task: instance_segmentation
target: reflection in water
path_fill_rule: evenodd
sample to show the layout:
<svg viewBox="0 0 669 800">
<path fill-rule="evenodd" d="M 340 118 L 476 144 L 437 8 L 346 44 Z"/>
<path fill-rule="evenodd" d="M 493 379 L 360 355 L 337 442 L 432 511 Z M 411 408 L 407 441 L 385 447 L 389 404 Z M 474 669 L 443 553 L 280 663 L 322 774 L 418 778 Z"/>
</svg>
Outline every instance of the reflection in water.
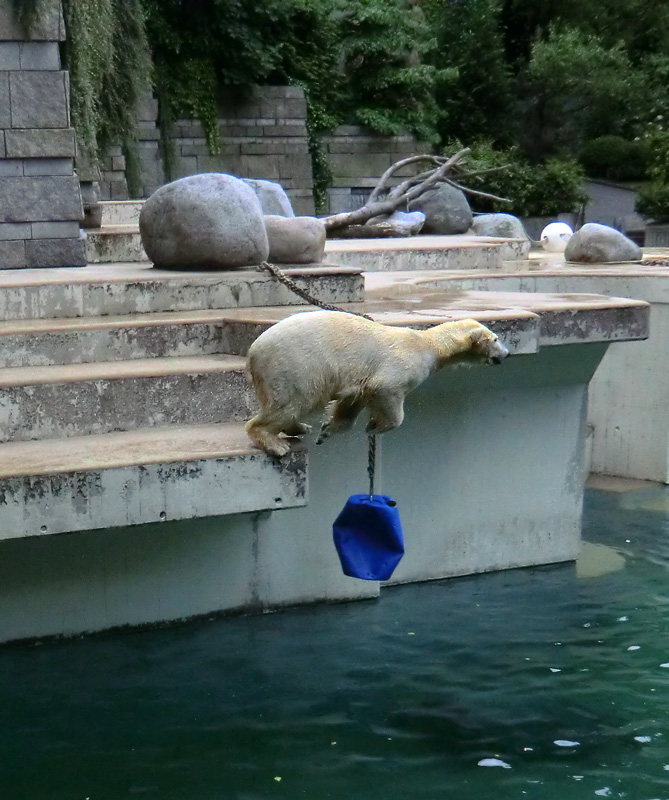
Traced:
<svg viewBox="0 0 669 800">
<path fill-rule="evenodd" d="M 369 800 L 393 798 L 555 798 L 625 797 L 635 800 L 669 797 L 669 626 L 667 582 L 669 516 L 638 503 L 631 509 L 629 496 L 591 492 L 586 503 L 586 547 L 580 564 L 521 570 L 383 590 L 381 600 L 290 611 L 261 617 L 219 619 L 149 632 L 127 632 L 36 646 L 10 646 L 0 650 L 0 729 L 5 735 L 0 754 L 0 798 L 117 800 L 135 795 L 163 800 L 290 798 Z"/>
</svg>

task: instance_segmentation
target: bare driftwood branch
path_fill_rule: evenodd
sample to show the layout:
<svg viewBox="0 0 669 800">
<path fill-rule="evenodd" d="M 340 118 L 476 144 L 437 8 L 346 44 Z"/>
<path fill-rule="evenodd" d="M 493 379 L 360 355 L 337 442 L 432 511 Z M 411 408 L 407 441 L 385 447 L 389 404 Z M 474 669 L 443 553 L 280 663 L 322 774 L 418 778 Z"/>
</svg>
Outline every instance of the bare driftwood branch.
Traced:
<svg viewBox="0 0 669 800">
<path fill-rule="evenodd" d="M 424 154 L 403 159 L 393 164 L 389 169 L 384 172 L 376 186 L 368 198 L 367 205 L 377 200 L 380 195 L 386 190 L 388 182 L 396 172 L 412 164 L 424 161 L 428 161 L 434 164 L 439 164 L 441 160 L 436 156 Z"/>
<path fill-rule="evenodd" d="M 449 158 L 433 156 L 414 156 L 396 163 L 385 172 L 366 204 L 355 211 L 332 215 L 323 219 L 327 233 L 354 225 L 363 225 L 374 217 L 387 217 L 402 205 L 407 205 L 440 183 L 446 181 L 451 173 L 465 162 L 470 152 L 470 148 L 464 148 Z M 435 164 L 435 168 L 419 175 L 420 182 L 416 183 L 417 177 L 411 178 L 401 184 L 401 193 L 388 192 L 386 188 L 389 180 L 401 167 L 422 161 L 429 161 Z M 387 192 L 385 198 L 377 199 L 383 191 Z"/>
<path fill-rule="evenodd" d="M 500 197 L 496 195 L 469 188 L 449 179 L 448 178 L 445 182 L 458 189 L 466 193 L 492 200 L 503 202 L 512 202 L 507 198 Z"/>
</svg>

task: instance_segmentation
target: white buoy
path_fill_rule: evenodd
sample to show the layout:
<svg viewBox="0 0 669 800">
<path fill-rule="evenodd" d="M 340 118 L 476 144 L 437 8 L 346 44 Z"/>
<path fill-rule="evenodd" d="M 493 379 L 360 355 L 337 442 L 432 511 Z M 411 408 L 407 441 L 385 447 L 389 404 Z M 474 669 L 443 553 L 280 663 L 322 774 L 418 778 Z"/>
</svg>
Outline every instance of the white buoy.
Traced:
<svg viewBox="0 0 669 800">
<path fill-rule="evenodd" d="M 573 234 L 573 229 L 567 224 L 563 222 L 554 222 L 546 226 L 541 233 L 541 244 L 544 250 L 549 252 L 560 253 L 564 252 L 568 242 Z"/>
</svg>

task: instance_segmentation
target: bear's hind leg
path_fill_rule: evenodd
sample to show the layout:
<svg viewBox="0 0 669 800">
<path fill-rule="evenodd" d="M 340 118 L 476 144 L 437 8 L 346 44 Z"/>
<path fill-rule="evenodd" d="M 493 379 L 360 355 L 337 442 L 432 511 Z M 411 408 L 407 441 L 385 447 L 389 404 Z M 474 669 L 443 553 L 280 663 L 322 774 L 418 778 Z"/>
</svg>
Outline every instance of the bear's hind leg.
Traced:
<svg viewBox="0 0 669 800">
<path fill-rule="evenodd" d="M 400 426 L 404 418 L 404 393 L 398 393 L 378 392 L 372 396 L 368 403 L 370 414 L 369 422 L 366 428 L 367 433 L 375 435 L 383 433 L 396 428 Z"/>
<path fill-rule="evenodd" d="M 278 436 L 281 431 L 289 435 L 291 431 L 299 430 L 304 433 L 303 423 L 298 423 L 293 409 L 288 407 L 266 411 L 262 411 L 247 422 L 245 428 L 248 435 L 259 448 L 272 455 L 282 456 L 288 453 L 290 449 L 290 444 Z"/>
</svg>

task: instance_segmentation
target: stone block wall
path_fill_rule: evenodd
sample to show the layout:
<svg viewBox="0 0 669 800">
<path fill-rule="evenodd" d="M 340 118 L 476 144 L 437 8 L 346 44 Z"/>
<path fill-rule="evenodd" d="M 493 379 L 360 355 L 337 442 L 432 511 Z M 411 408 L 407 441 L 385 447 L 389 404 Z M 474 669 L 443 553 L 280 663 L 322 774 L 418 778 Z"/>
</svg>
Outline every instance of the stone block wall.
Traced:
<svg viewBox="0 0 669 800">
<path fill-rule="evenodd" d="M 332 185 L 328 192 L 330 214 L 345 212 L 357 209 L 363 204 L 383 173 L 394 163 L 401 159 L 418 154 L 431 152 L 431 147 L 417 142 L 414 137 L 407 134 L 388 137 L 378 135 L 363 127 L 347 125 L 336 128 L 331 135 L 324 137 L 324 143 L 333 177 Z M 412 168 L 398 174 L 398 179 L 390 184 L 399 182 L 400 177 L 415 174 L 416 170 Z"/>
<path fill-rule="evenodd" d="M 230 100 L 222 103 L 219 121 L 220 153 L 211 156 L 202 124 L 197 120 L 184 119 L 177 121 L 174 127 L 174 146 L 176 150 L 176 178 L 206 172 L 224 172 L 240 177 L 278 181 L 287 192 L 296 214 L 314 214 L 312 171 L 306 131 L 306 104 L 303 92 L 299 87 L 258 87 L 242 103 Z M 160 132 L 157 126 L 157 101 L 146 97 L 138 111 L 139 123 L 139 154 L 142 165 L 143 196 L 147 197 L 166 181 L 159 151 Z M 114 196 L 114 180 L 120 187 L 118 173 L 106 168 L 112 164 L 107 158 L 102 178 L 102 199 L 122 199 Z"/>
<path fill-rule="evenodd" d="M 101 200 L 125 200 L 129 199 L 128 187 L 126 177 L 126 160 L 120 146 L 111 147 L 107 154 L 102 160 L 100 167 L 100 176 Z"/>
<path fill-rule="evenodd" d="M 174 145 L 176 149 L 176 178 L 204 172 L 224 172 L 245 178 L 265 179 L 279 182 L 287 192 L 296 214 L 312 215 L 314 211 L 312 170 L 306 130 L 306 101 L 300 87 L 258 87 L 243 102 L 223 101 L 218 122 L 221 152 L 217 155 L 210 154 L 202 124 L 197 120 L 181 119 L 174 125 Z M 341 126 L 323 139 L 334 183 L 329 191 L 329 214 L 352 210 L 360 207 L 385 170 L 398 160 L 430 149 L 408 135 L 382 137 L 360 126 Z M 159 146 L 160 132 L 157 126 L 157 100 L 147 96 L 138 110 L 139 128 L 139 153 L 142 165 L 142 196 L 146 197 L 166 182 Z M 102 181 L 102 199 L 125 199 L 120 151 L 109 154 L 103 166 Z"/>
<path fill-rule="evenodd" d="M 79 223 L 83 213 L 78 179 L 74 172 L 75 141 L 74 131 L 70 126 L 68 73 L 61 69 L 59 46 L 65 33 L 59 0 L 50 0 L 43 5 L 40 15 L 27 35 L 14 20 L 12 0 L 0 0 L 0 268 L 83 266 L 86 262 L 84 242 L 81 238 Z"/>
</svg>

